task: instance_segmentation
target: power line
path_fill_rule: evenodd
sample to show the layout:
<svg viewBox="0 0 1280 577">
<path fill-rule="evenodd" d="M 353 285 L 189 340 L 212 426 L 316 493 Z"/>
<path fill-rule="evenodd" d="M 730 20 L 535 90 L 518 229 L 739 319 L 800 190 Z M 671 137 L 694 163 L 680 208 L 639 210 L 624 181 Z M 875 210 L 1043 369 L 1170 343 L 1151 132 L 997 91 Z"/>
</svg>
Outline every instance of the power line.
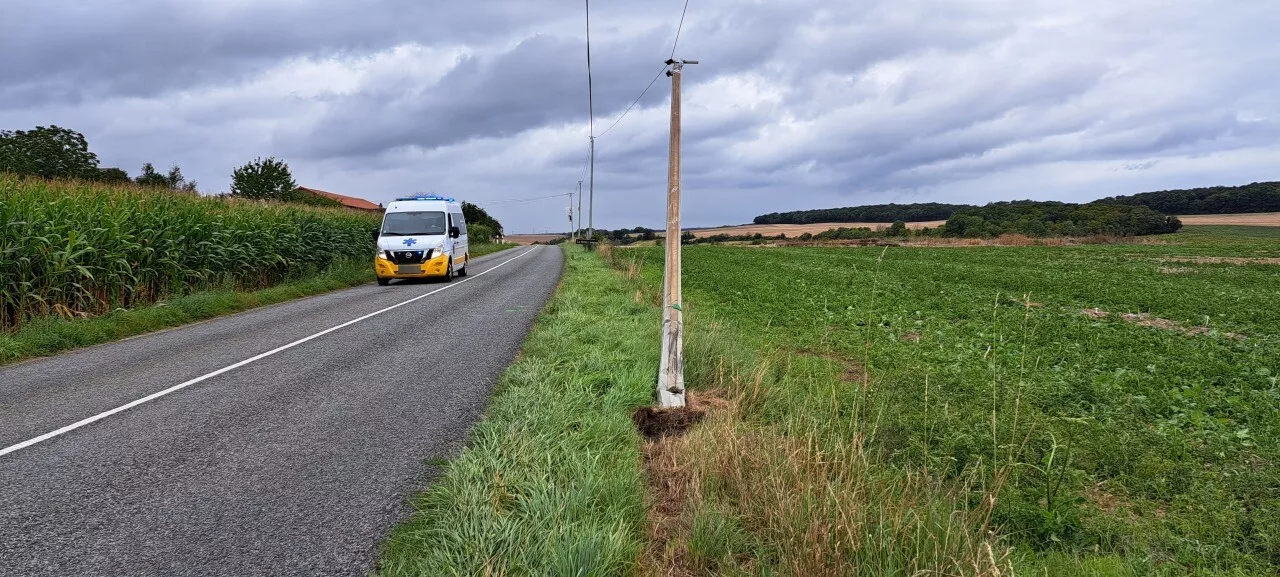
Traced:
<svg viewBox="0 0 1280 577">
<path fill-rule="evenodd" d="M 535 201 L 568 196 L 573 193 L 562 193 L 558 194 L 537 197 L 508 199 L 502 199 L 486 201 L 480 201 L 473 203 L 479 205 L 511 204 Z"/>
<path fill-rule="evenodd" d="M 595 94 L 591 85 L 591 0 L 584 0 L 586 7 L 586 111 L 588 111 L 588 132 L 592 138 L 595 138 Z"/>
<path fill-rule="evenodd" d="M 672 52 L 670 58 L 674 59 L 675 54 L 678 43 L 689 4 L 689 0 L 686 0 L 685 2 L 677 32 L 673 45 Z"/>
<path fill-rule="evenodd" d="M 666 70 L 668 66 L 664 65 L 654 77 L 649 84 L 635 100 L 606 130 L 601 133 L 598 137 L 602 137 L 620 123 L 623 118 L 635 107 Z"/>
<path fill-rule="evenodd" d="M 630 106 L 604 131 L 597 136 L 603 136 L 613 129 L 640 101 L 667 69 L 666 64 L 662 68 Z M 686 0 L 684 4 L 676 35 L 673 44 L 671 59 L 673 59 L 678 46 L 678 42 L 682 31 L 683 23 L 686 18 L 689 0 Z"/>
<path fill-rule="evenodd" d="M 581 171 L 580 176 L 577 180 L 582 181 L 586 179 L 589 164 L 590 160 L 590 155 L 591 151 L 589 146 L 587 153 L 584 156 L 584 160 Z"/>
</svg>

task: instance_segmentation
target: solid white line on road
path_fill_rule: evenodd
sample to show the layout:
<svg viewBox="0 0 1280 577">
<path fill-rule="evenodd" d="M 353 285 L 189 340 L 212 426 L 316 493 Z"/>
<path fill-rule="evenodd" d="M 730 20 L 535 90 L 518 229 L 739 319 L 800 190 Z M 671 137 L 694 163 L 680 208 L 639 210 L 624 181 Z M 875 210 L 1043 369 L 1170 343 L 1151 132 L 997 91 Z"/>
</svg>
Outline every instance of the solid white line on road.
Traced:
<svg viewBox="0 0 1280 577">
<path fill-rule="evenodd" d="M 495 270 L 538 249 L 531 248 L 518 255 L 500 263 L 486 270 L 432 291 L 341 324 L 225 367 L 144 397 L 118 407 L 84 419 L 50 432 L 14 445 L 0 449 L 0 457 L 56 437 L 150 401 L 167 395 L 249 364 L 349 326 L 457 286 Z"/>
</svg>

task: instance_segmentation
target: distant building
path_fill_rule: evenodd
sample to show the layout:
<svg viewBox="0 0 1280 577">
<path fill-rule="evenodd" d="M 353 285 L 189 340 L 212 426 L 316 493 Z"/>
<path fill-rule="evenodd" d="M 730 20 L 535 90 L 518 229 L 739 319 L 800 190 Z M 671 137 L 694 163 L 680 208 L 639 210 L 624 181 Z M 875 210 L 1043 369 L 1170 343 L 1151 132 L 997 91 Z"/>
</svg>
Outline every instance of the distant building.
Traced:
<svg viewBox="0 0 1280 577">
<path fill-rule="evenodd" d="M 364 199 L 334 193 L 312 188 L 300 187 L 297 189 L 302 192 L 338 201 L 346 208 L 354 210 L 373 212 L 381 212 L 385 209 L 379 204 L 376 204 Z"/>
</svg>

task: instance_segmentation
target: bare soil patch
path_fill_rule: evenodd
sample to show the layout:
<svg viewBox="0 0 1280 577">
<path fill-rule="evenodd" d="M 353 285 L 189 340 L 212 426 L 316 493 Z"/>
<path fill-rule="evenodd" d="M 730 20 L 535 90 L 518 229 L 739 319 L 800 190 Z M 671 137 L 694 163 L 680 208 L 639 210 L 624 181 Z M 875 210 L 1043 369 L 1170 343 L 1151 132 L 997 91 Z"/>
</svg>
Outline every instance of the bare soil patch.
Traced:
<svg viewBox="0 0 1280 577">
<path fill-rule="evenodd" d="M 658 440 L 670 436 L 681 436 L 690 428 L 701 420 L 706 412 L 687 406 L 675 408 L 641 407 L 633 415 L 633 420 L 638 430 L 647 440 Z"/>
<path fill-rule="evenodd" d="M 1257 264 L 1276 265 L 1280 265 L 1280 258 L 1257 258 L 1235 257 L 1217 257 L 1195 256 L 1188 257 L 1173 256 L 1162 258 L 1161 261 L 1166 262 L 1182 262 L 1200 264 L 1223 264 L 1246 265 Z"/>
<path fill-rule="evenodd" d="M 1195 336 L 1208 334 L 1212 331 L 1207 327 L 1200 326 L 1194 327 L 1188 327 L 1171 320 L 1152 316 L 1148 313 L 1123 313 L 1119 316 L 1125 321 L 1141 326 L 1179 333 L 1188 336 Z M 1096 308 L 1082 310 L 1084 314 L 1093 318 L 1107 318 L 1112 313 Z M 1246 336 L 1235 333 L 1227 332 L 1222 334 L 1228 338 L 1239 340 L 1244 340 Z"/>
</svg>

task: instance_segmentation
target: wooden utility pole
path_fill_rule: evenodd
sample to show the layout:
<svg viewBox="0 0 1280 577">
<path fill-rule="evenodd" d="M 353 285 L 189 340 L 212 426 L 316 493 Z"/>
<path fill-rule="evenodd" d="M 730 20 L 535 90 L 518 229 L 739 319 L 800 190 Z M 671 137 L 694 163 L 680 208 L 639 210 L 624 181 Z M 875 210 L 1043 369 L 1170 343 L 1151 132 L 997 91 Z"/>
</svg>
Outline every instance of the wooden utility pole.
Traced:
<svg viewBox="0 0 1280 577">
<path fill-rule="evenodd" d="M 576 238 L 576 229 L 574 221 L 574 205 L 573 203 L 574 193 L 569 193 L 568 218 L 571 229 L 570 234 L 571 239 Z"/>
<path fill-rule="evenodd" d="M 588 209 L 589 213 L 588 224 L 588 241 L 594 241 L 594 227 L 593 223 L 594 211 L 594 170 L 595 158 L 594 154 L 595 148 L 594 144 L 595 136 L 590 137 L 590 163 L 589 186 L 589 200 Z"/>
<path fill-rule="evenodd" d="M 578 183 L 578 207 L 577 213 L 579 217 L 579 223 L 575 228 L 575 232 L 577 232 L 576 237 L 581 238 L 580 230 L 581 226 L 582 202 L 582 185 L 583 181 L 579 180 Z"/>
<path fill-rule="evenodd" d="M 672 69 L 666 73 L 672 78 L 669 173 L 665 254 L 662 339 L 659 375 L 657 384 L 659 405 L 663 407 L 682 407 L 686 405 L 685 394 L 683 344 L 683 319 L 681 287 L 680 167 L 681 119 L 681 72 L 684 64 L 697 64 L 697 61 L 667 60 Z"/>
</svg>

